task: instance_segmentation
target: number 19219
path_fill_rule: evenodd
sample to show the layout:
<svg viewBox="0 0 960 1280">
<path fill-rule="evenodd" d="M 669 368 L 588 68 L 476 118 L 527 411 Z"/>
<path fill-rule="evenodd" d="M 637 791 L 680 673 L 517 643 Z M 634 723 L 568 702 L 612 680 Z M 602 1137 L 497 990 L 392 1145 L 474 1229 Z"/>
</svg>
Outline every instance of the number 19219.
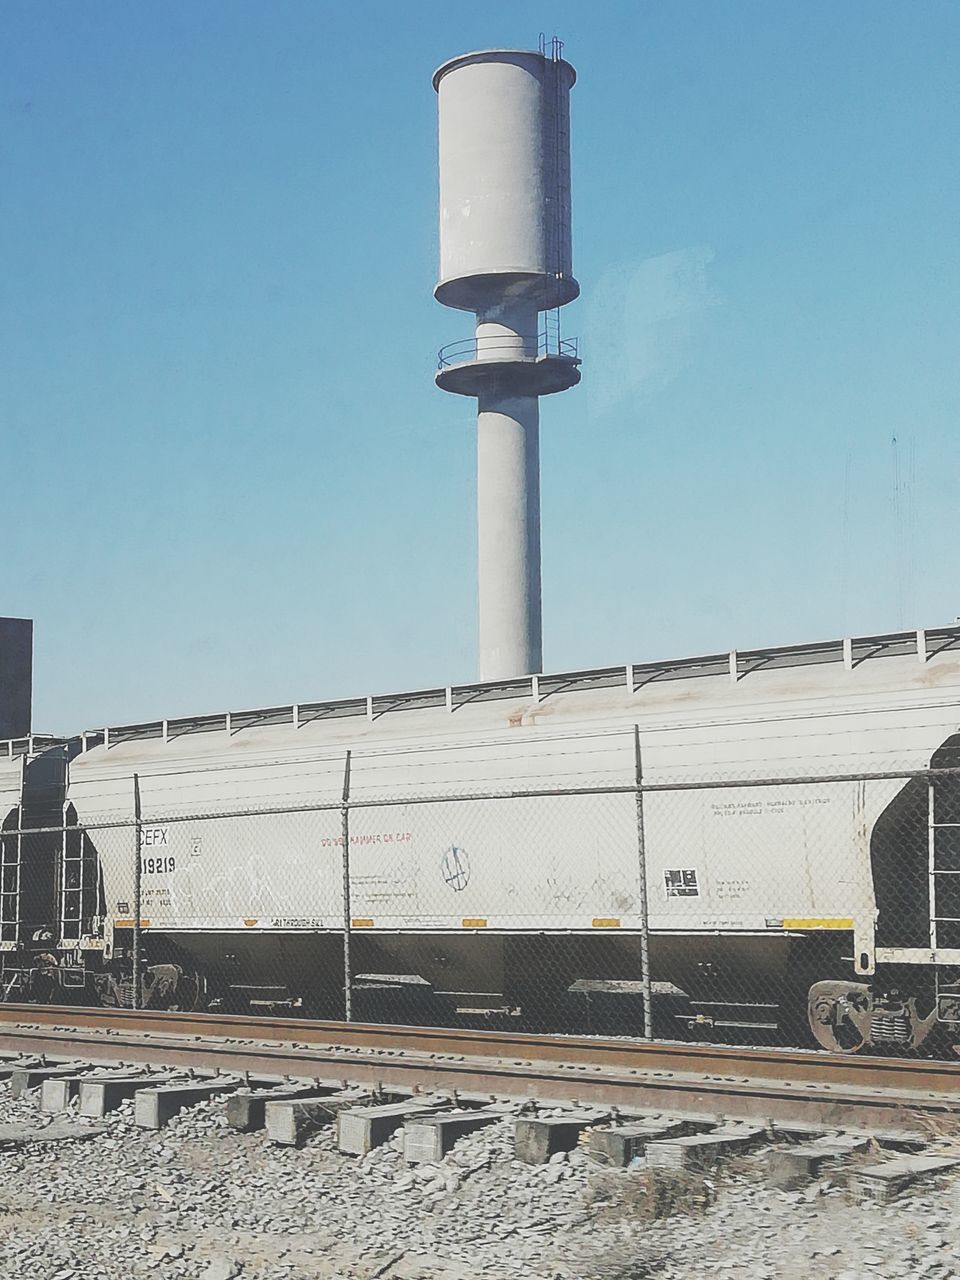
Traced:
<svg viewBox="0 0 960 1280">
<path fill-rule="evenodd" d="M 176 870 L 176 861 L 173 855 L 153 857 L 141 857 L 141 873 L 146 874 L 153 874 L 173 872 Z"/>
</svg>

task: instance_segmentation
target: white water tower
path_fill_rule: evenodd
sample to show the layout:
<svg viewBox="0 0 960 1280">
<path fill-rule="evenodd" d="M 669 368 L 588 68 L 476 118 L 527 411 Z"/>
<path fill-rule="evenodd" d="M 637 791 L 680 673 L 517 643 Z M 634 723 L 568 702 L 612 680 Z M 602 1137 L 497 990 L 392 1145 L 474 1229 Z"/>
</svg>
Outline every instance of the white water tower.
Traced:
<svg viewBox="0 0 960 1280">
<path fill-rule="evenodd" d="M 580 380 L 576 343 L 560 338 L 559 308 L 578 297 L 579 286 L 571 271 L 569 93 L 577 77 L 556 38 L 550 51 L 489 50 L 462 55 L 443 64 L 432 77 L 439 101 L 440 271 L 435 296 L 442 304 L 476 314 L 475 336 L 442 348 L 436 382 L 443 390 L 478 398 L 478 571 L 480 679 L 497 681 L 542 670 L 539 468 L 539 396 L 570 388 Z"/>
</svg>

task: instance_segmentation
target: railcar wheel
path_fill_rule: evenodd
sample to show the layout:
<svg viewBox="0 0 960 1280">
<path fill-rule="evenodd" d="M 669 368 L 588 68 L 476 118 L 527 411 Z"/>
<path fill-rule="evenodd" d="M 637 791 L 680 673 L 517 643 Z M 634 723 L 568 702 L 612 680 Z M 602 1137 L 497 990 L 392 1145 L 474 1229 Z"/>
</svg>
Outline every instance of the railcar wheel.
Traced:
<svg viewBox="0 0 960 1280">
<path fill-rule="evenodd" d="M 35 966 L 30 972 L 28 983 L 28 998 L 32 1003 L 51 1004 L 60 1001 L 62 988 L 58 958 L 50 953 L 41 953 L 36 958 Z"/>
<path fill-rule="evenodd" d="M 142 1007 L 167 1011 L 193 1012 L 202 1007 L 203 984 L 198 975 L 185 973 L 179 965 L 169 964 L 158 964 L 148 967 L 143 979 Z"/>
<path fill-rule="evenodd" d="M 191 1012 L 201 1011 L 204 1007 L 203 992 L 203 984 L 198 976 L 191 974 L 183 974 L 178 981 L 175 999 L 167 1006 L 170 1011 Z"/>
<path fill-rule="evenodd" d="M 822 1047 L 833 1052 L 847 1054 L 857 1053 L 870 1042 L 870 1020 L 873 1004 L 871 991 L 866 985 L 827 981 L 814 984 L 810 989 L 808 1000 L 808 1021 L 813 1036 Z"/>
</svg>

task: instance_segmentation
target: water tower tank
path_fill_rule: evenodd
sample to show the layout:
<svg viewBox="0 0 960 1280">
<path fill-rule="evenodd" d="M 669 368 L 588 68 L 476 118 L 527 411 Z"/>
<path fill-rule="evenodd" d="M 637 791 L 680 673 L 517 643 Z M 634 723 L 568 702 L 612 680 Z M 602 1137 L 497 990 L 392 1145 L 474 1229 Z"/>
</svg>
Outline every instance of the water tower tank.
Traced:
<svg viewBox="0 0 960 1280">
<path fill-rule="evenodd" d="M 442 64 L 433 77 L 439 100 L 440 276 L 434 295 L 443 305 L 481 312 L 493 299 L 534 300 L 541 312 L 574 300 L 580 289 L 572 274 L 569 118 L 569 92 L 577 77 L 571 63 L 528 51 L 495 50 L 466 54 Z"/>
</svg>

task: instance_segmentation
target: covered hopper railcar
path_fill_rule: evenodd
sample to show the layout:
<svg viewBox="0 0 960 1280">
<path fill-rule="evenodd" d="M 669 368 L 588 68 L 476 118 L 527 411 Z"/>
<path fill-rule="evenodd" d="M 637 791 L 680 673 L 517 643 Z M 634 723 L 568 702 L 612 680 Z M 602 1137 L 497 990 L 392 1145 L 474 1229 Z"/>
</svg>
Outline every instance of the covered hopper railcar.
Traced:
<svg viewBox="0 0 960 1280">
<path fill-rule="evenodd" d="M 823 1046 L 854 1050 L 868 1043 L 916 1048 L 935 1031 L 950 1035 L 960 1016 L 960 787 L 951 769 L 960 765 L 960 627 L 939 629 L 395 695 L 114 727 L 59 742 L 24 741 L 1 748 L 0 960 L 5 998 L 133 1000 L 131 946 L 136 875 L 140 876 L 144 1003 L 177 1007 L 290 1007 L 334 1017 L 343 1006 L 343 925 L 350 923 L 351 977 L 357 995 L 388 992 L 408 1018 L 509 1018 L 528 1026 L 585 1030 L 602 1000 L 619 1001 L 623 1030 L 641 1031 L 639 937 L 647 899 L 651 976 L 681 1021 L 794 1034 L 798 992 L 812 1033 Z M 141 819 L 138 837 L 131 828 L 136 775 Z M 350 799 L 344 845 L 343 795 Z"/>
</svg>

